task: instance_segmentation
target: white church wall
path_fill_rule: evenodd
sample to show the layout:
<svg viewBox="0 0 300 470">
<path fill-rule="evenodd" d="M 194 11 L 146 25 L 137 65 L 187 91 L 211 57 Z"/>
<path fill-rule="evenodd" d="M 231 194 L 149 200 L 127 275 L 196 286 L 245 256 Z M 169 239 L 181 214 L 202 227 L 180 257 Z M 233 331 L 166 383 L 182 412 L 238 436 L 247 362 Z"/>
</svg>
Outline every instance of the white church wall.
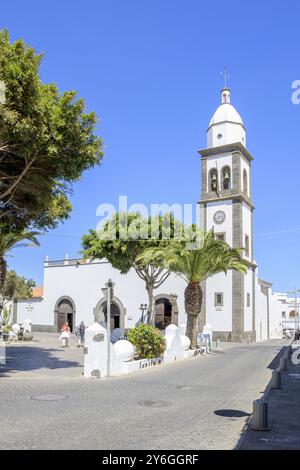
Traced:
<svg viewBox="0 0 300 470">
<path fill-rule="evenodd" d="M 247 176 L 247 180 L 248 196 L 251 197 L 251 192 L 250 175 L 250 166 L 248 162 L 247 162 L 243 159 L 241 159 L 241 182 L 242 186 L 241 190 L 243 191 L 243 174 L 244 170 L 246 170 Z"/>
<path fill-rule="evenodd" d="M 130 271 L 126 276 L 121 274 L 118 270 L 113 269 L 109 263 L 88 263 L 88 264 L 57 266 L 53 266 L 45 267 L 44 290 L 44 297 L 47 310 L 53 312 L 57 301 L 62 297 L 68 296 L 74 301 L 76 310 L 76 325 L 82 320 L 88 325 L 94 322 L 94 309 L 99 301 L 103 298 L 103 294 L 101 290 L 110 277 L 115 283 L 115 295 L 122 303 L 126 309 L 125 323 L 131 323 L 127 326 L 135 326 L 131 324 L 135 321 L 137 307 L 134 303 L 134 300 L 141 295 L 140 303 L 146 303 L 146 295 L 142 296 L 142 281 Z"/>
<path fill-rule="evenodd" d="M 54 311 L 57 301 L 63 297 L 69 297 L 74 301 L 76 312 L 76 325 L 82 320 L 88 325 L 94 323 L 94 309 L 103 296 L 102 289 L 110 277 L 115 283 L 115 295 L 121 302 L 126 310 L 125 321 L 125 328 L 134 327 L 141 317 L 140 303 L 148 303 L 148 298 L 144 283 L 137 275 L 134 270 L 129 271 L 126 275 L 122 275 L 107 262 L 95 263 L 44 266 L 44 298 L 40 303 L 26 301 L 18 303 L 18 322 L 22 321 L 26 318 L 30 318 L 33 324 L 44 325 L 54 325 Z M 179 311 L 178 320 L 179 324 L 187 322 L 184 307 L 184 291 L 186 284 L 182 279 L 172 274 L 160 288 L 154 291 L 154 296 L 165 294 L 178 294 L 177 303 Z M 27 313 L 33 303 L 32 314 Z"/>
<path fill-rule="evenodd" d="M 231 247 L 233 242 L 232 225 L 232 201 L 227 201 L 214 202 L 207 204 L 207 230 L 214 228 L 214 232 L 220 232 L 225 233 L 226 241 Z M 224 222 L 220 225 L 216 224 L 213 219 L 214 215 L 217 210 L 221 210 L 225 212 L 226 217 Z"/>
<path fill-rule="evenodd" d="M 206 284 L 206 322 L 211 324 L 213 328 L 213 331 L 232 331 L 232 273 L 230 270 L 226 275 L 222 273 L 217 274 L 212 277 L 207 279 Z M 221 307 L 215 306 L 215 293 L 223 293 L 223 306 Z"/>
<path fill-rule="evenodd" d="M 244 276 L 244 331 L 252 331 L 252 311 L 253 293 L 252 284 L 253 282 L 252 275 L 253 277 L 252 270 L 248 270 L 246 274 Z M 248 307 L 247 302 L 247 294 L 250 294 L 250 304 Z"/>
<path fill-rule="evenodd" d="M 234 142 L 240 142 L 244 145 L 246 145 L 246 136 L 244 128 L 240 124 L 230 123 L 232 124 L 224 123 L 218 123 L 213 125 L 210 129 L 207 135 L 207 148 L 215 147 L 228 144 Z"/>
<path fill-rule="evenodd" d="M 249 238 L 249 256 L 247 257 L 245 251 L 244 253 L 244 257 L 250 260 L 252 259 L 251 243 L 252 231 L 252 220 L 251 211 L 248 206 L 244 203 L 242 203 L 242 212 L 243 228 L 243 232 L 242 237 L 244 248 L 245 246 L 245 236 L 247 235 Z"/>
<path fill-rule="evenodd" d="M 268 339 L 267 323 L 268 321 L 267 315 L 268 303 L 267 296 L 261 291 L 261 287 L 258 283 L 258 279 L 256 279 L 256 315 L 255 319 L 256 339 L 257 342 L 263 341 Z"/>
</svg>

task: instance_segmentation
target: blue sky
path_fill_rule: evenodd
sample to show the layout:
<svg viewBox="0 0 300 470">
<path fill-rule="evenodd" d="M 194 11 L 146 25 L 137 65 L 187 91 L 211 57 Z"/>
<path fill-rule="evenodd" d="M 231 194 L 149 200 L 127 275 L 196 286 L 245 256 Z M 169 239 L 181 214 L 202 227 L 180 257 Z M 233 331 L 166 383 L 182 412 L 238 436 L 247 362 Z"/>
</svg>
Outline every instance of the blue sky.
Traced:
<svg viewBox="0 0 300 470">
<path fill-rule="evenodd" d="M 298 44 L 300 4 L 294 0 L 265 2 L 258 1 L 244 2 L 234 0 L 207 2 L 196 0 L 88 0 L 82 2 L 52 0 L 48 2 L 15 0 L 1 5 L 1 27 L 9 29 L 12 39 L 22 38 L 45 56 L 41 71 L 44 82 L 56 82 L 60 90 L 75 89 L 85 98 L 88 110 L 95 110 L 100 119 L 98 132 L 106 144 L 103 165 L 86 173 L 74 187 L 72 216 L 66 223 L 41 238 L 41 248 L 16 249 L 8 260 L 10 266 L 22 274 L 42 281 L 42 262 L 46 255 L 51 259 L 61 259 L 67 252 L 71 258 L 78 255 L 81 235 L 97 224 L 96 207 L 103 202 L 117 204 L 119 195 L 128 195 L 128 203 L 141 202 L 146 204 L 163 202 L 196 203 L 200 194 L 200 161 L 196 150 L 205 147 L 205 134 L 209 121 L 219 102 L 219 91 L 222 85 L 220 72 L 227 64 L 231 78 L 232 101 L 242 116 L 247 129 L 247 147 L 254 157 L 252 178 L 255 209 L 255 257 L 259 264 L 261 277 L 274 283 L 274 290 L 286 290 L 300 284 L 299 268 L 300 264 L 299 238 L 300 234 L 299 205 L 300 141 L 300 107 L 291 103 L 292 82 L 300 78 Z"/>
</svg>

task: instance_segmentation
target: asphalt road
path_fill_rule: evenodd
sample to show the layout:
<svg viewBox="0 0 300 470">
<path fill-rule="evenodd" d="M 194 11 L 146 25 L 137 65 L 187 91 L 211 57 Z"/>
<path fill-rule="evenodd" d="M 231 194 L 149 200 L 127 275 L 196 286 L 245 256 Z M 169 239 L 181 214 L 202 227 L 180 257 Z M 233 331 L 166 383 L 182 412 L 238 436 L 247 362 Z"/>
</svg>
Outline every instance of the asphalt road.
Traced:
<svg viewBox="0 0 300 470">
<path fill-rule="evenodd" d="M 0 420 L 1 424 L 0 449 L 218 449 L 235 449 L 238 443 L 247 418 L 252 409 L 252 402 L 261 396 L 270 378 L 275 358 L 285 341 L 273 340 L 259 344 L 227 346 L 224 351 L 146 370 L 118 378 L 102 379 L 84 379 L 77 365 L 64 370 L 64 366 L 57 366 L 58 374 L 53 366 L 50 374 L 21 369 L 21 373 L 12 373 L 0 375 Z M 54 349 L 51 355 L 57 354 Z"/>
</svg>

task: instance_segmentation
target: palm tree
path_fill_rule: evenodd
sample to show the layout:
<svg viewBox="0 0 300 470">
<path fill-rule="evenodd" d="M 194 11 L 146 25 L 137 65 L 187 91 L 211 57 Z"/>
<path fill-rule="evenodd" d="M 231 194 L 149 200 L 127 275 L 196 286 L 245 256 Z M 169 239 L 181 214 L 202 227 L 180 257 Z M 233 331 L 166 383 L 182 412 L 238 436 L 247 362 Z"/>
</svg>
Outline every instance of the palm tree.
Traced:
<svg viewBox="0 0 300 470">
<path fill-rule="evenodd" d="M 242 249 L 233 249 L 224 241 L 216 240 L 213 231 L 208 232 L 197 232 L 196 244 L 175 240 L 170 240 L 170 243 L 164 247 L 152 248 L 146 249 L 140 258 L 149 263 L 157 264 L 175 273 L 187 282 L 187 286 L 185 290 L 185 308 L 187 315 L 187 320 L 186 335 L 191 339 L 191 347 L 194 349 L 197 345 L 197 331 L 198 317 L 201 311 L 203 295 L 201 282 L 213 275 L 222 272 L 227 273 L 228 269 L 246 273 L 247 269 L 247 263 L 242 257 Z"/>
<path fill-rule="evenodd" d="M 36 237 L 39 235 L 39 232 L 31 231 L 24 230 L 14 232 L 10 232 L 0 231 L 0 292 L 2 291 L 4 284 L 6 274 L 7 264 L 5 257 L 9 251 L 16 247 L 28 246 L 32 245 L 39 246 L 39 242 Z M 21 243 L 25 240 L 27 240 L 31 243 Z"/>
</svg>

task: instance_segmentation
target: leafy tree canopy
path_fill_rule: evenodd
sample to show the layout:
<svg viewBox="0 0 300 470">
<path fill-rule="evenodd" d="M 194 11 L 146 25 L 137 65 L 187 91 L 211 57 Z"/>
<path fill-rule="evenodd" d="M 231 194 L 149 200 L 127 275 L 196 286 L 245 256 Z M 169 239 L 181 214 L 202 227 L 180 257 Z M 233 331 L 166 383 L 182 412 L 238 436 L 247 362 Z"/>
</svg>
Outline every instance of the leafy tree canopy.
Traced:
<svg viewBox="0 0 300 470">
<path fill-rule="evenodd" d="M 83 171 L 100 163 L 103 156 L 101 139 L 95 135 L 96 115 L 92 112 L 86 114 L 84 100 L 76 98 L 76 91 L 59 92 L 54 83 L 46 84 L 41 81 L 39 71 L 43 56 L 20 40 L 11 43 L 8 31 L 0 31 L 0 80 L 5 89 L 1 96 L 0 111 L 0 225 L 15 229 L 31 226 L 48 229 L 55 227 L 58 222 L 67 218 L 71 210 L 71 205 L 68 198 L 73 183 L 79 179 Z"/>
<path fill-rule="evenodd" d="M 116 214 L 98 230 L 90 230 L 89 234 L 82 236 L 83 255 L 90 258 L 106 259 L 117 269 L 123 274 L 127 273 L 132 268 L 141 270 L 150 264 L 154 265 L 156 263 L 145 263 L 137 258 L 148 248 L 168 246 L 170 240 L 176 236 L 181 239 L 183 229 L 181 223 L 174 218 L 173 214 L 168 213 L 163 216 L 145 217 L 138 213 L 127 213 L 121 212 Z"/>
<path fill-rule="evenodd" d="M 3 307 L 7 302 L 11 300 L 22 299 L 28 298 L 32 296 L 32 290 L 36 285 L 35 281 L 31 279 L 28 279 L 23 276 L 19 276 L 15 271 L 11 270 L 6 273 L 6 277 L 4 283 L 4 284 L 0 298 L 1 307 Z"/>
<path fill-rule="evenodd" d="M 174 218 L 173 214 L 165 214 L 164 216 L 148 217 L 143 217 L 138 213 L 129 213 L 121 212 L 116 214 L 102 226 L 100 230 L 90 230 L 89 234 L 83 236 L 82 241 L 83 251 L 83 255 L 88 258 L 106 259 L 117 269 L 123 274 L 127 273 L 131 268 L 135 269 L 138 276 L 144 281 L 148 295 L 149 300 L 148 307 L 148 322 L 154 324 L 154 300 L 153 291 L 162 285 L 169 275 L 169 270 L 155 262 L 155 260 L 145 262 L 139 258 L 146 248 L 167 246 L 170 240 L 176 237 L 181 238 L 183 229 L 182 224 Z"/>
</svg>

